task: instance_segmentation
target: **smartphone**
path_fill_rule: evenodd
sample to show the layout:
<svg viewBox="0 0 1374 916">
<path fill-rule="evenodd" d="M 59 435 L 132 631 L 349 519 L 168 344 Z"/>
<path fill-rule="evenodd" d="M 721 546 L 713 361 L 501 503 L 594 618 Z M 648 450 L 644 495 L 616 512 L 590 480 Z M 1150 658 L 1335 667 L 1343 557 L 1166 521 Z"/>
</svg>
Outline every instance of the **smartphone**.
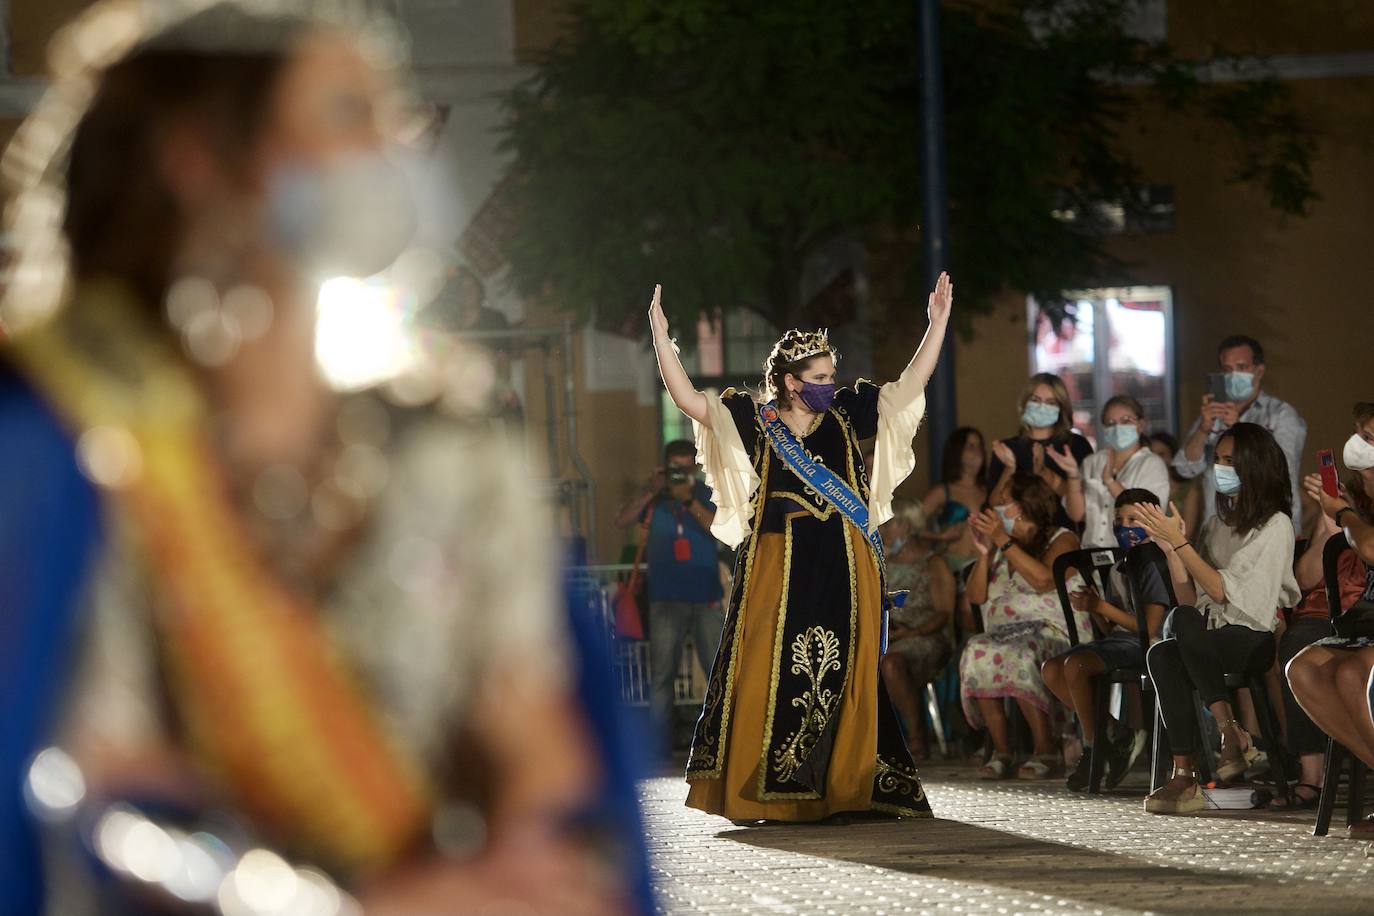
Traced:
<svg viewBox="0 0 1374 916">
<path fill-rule="evenodd" d="M 1337 469 L 1335 463 L 1333 451 L 1329 449 L 1319 450 L 1317 457 L 1323 492 L 1332 497 L 1339 497 L 1339 482 Z"/>
<path fill-rule="evenodd" d="M 1221 402 L 1230 402 L 1234 400 L 1227 394 L 1226 378 L 1226 373 L 1208 373 L 1207 378 L 1207 390 L 1214 401 Z"/>
</svg>

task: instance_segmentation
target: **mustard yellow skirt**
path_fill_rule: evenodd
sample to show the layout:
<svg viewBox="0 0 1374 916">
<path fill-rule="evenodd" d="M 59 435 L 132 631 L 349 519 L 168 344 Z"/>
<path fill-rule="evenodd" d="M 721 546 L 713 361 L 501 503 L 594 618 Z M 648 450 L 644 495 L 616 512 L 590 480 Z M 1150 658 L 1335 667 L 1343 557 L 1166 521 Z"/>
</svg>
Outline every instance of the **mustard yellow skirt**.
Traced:
<svg viewBox="0 0 1374 916">
<path fill-rule="evenodd" d="M 692 779 L 686 805 L 735 820 L 812 821 L 840 812 L 871 809 L 877 757 L 878 662 L 881 620 L 881 589 L 878 571 L 869 548 L 856 528 L 845 525 L 856 563 L 857 618 L 853 664 L 839 707 L 839 720 L 823 798 L 812 800 L 760 800 L 760 769 L 765 755 L 764 734 L 773 677 L 774 643 L 783 591 L 784 535 L 764 534 L 759 537 L 746 594 L 740 608 L 740 631 L 732 709 L 724 738 L 725 758 L 720 778 L 699 777 Z"/>
</svg>

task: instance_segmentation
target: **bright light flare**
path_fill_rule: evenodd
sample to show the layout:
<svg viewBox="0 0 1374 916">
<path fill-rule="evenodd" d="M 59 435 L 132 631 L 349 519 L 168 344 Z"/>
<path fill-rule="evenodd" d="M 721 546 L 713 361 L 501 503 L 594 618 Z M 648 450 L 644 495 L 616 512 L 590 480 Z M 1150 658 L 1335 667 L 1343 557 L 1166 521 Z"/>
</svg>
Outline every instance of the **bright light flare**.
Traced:
<svg viewBox="0 0 1374 916">
<path fill-rule="evenodd" d="M 325 380 L 337 390 L 361 390 L 399 377 L 416 365 L 420 358 L 418 346 L 406 327 L 407 308 L 396 286 L 381 278 L 355 279 L 339 277 L 325 281 L 319 294 L 315 343 L 316 359 Z"/>
</svg>

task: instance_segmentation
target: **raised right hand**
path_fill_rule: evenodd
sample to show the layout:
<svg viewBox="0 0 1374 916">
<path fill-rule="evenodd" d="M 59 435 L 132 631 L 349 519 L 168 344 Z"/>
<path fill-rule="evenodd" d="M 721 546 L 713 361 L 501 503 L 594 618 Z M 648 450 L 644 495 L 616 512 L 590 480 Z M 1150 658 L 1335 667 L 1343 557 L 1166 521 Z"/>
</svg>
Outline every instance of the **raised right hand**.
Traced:
<svg viewBox="0 0 1374 916">
<path fill-rule="evenodd" d="M 661 285 L 656 283 L 649 310 L 649 321 L 652 337 L 655 342 L 668 339 L 668 323 L 661 305 Z"/>
</svg>

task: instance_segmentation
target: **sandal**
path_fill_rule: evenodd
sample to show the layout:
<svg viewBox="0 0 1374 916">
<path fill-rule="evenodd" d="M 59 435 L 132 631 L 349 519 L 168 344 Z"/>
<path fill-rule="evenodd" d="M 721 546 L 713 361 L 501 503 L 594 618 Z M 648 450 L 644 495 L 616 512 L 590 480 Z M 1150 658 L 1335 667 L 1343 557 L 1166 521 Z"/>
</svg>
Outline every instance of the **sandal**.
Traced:
<svg viewBox="0 0 1374 916">
<path fill-rule="evenodd" d="M 1176 797 L 1165 797 L 1160 794 L 1168 790 L 1166 785 L 1144 799 L 1144 809 L 1146 813 L 1157 814 L 1185 814 L 1203 810 L 1207 804 L 1195 770 L 1176 767 L 1172 771 L 1170 779 L 1182 776 L 1190 777 L 1193 781 L 1191 791 L 1185 789 Z"/>
<path fill-rule="evenodd" d="M 1216 779 L 1218 783 L 1229 783 L 1242 777 L 1246 771 L 1257 765 L 1266 756 L 1255 745 L 1250 735 L 1240 728 L 1237 720 L 1232 719 L 1225 722 L 1218 723 L 1220 728 L 1235 727 L 1245 736 L 1247 745 L 1243 750 L 1235 751 L 1235 755 L 1225 762 L 1219 760 L 1216 770 Z"/>
<path fill-rule="evenodd" d="M 992 756 L 980 770 L 978 774 L 979 778 L 989 780 L 1002 780 L 1008 777 L 1012 762 L 1011 756 Z"/>
<path fill-rule="evenodd" d="M 1313 784 L 1303 783 L 1295 783 L 1290 793 L 1291 801 L 1287 800 L 1282 796 L 1275 796 L 1269 803 L 1269 808 L 1275 810 L 1305 810 L 1317 808 L 1321 797 L 1322 788 Z M 1311 790 L 1314 794 L 1310 796 L 1304 796 L 1298 790 L 1304 788 Z"/>
<path fill-rule="evenodd" d="M 1036 755 L 1028 760 L 1021 766 L 1016 775 L 1018 779 L 1035 780 L 1053 778 L 1061 774 L 1060 761 L 1058 755 L 1050 754 L 1048 755 Z"/>
</svg>

